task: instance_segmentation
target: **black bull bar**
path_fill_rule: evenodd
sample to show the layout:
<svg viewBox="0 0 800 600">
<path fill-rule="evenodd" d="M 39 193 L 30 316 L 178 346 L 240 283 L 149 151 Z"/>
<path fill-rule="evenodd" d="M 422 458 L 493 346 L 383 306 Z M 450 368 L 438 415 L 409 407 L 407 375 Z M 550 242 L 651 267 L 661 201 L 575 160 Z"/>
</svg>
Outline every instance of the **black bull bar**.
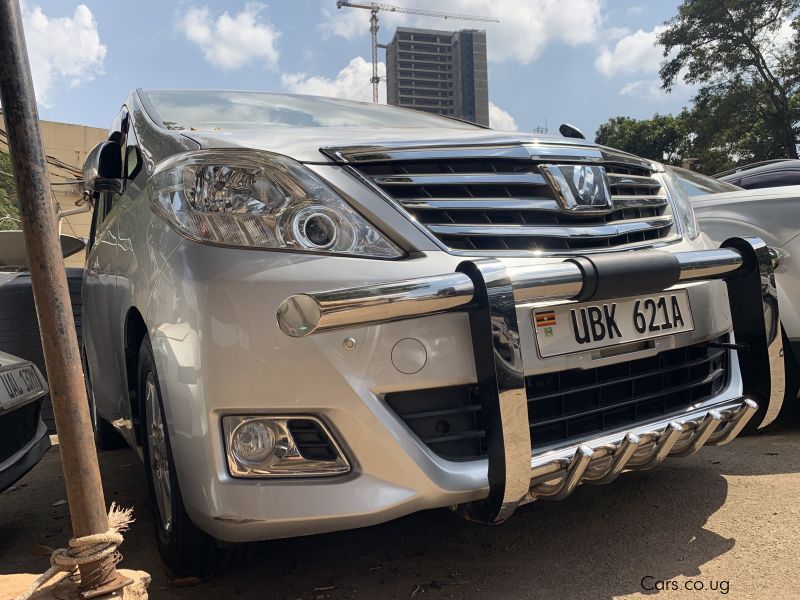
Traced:
<svg viewBox="0 0 800 600">
<path fill-rule="evenodd" d="M 282 302 L 276 314 L 281 331 L 294 338 L 332 330 L 419 317 L 449 311 L 466 311 L 469 315 L 478 384 L 486 423 L 489 493 L 486 499 L 459 508 L 466 517 L 483 522 L 499 522 L 507 519 L 520 504 L 538 498 L 560 499 L 572 492 L 579 483 L 608 483 L 626 469 L 654 467 L 668 456 L 687 456 L 706 444 L 721 445 L 734 439 L 747 424 L 764 427 L 775 419 L 783 403 L 784 379 L 782 339 L 779 324 L 772 252 L 759 238 L 730 238 L 718 249 L 671 253 L 655 249 L 569 257 L 558 263 L 510 267 L 493 258 L 463 261 L 454 273 L 375 285 L 293 295 Z M 515 304 L 553 300 L 601 300 L 659 292 L 679 283 L 719 279 L 726 282 L 743 386 L 741 399 L 620 432 L 617 436 L 601 434 L 601 443 L 571 447 L 562 452 L 532 457 L 523 359 Z"/>
</svg>

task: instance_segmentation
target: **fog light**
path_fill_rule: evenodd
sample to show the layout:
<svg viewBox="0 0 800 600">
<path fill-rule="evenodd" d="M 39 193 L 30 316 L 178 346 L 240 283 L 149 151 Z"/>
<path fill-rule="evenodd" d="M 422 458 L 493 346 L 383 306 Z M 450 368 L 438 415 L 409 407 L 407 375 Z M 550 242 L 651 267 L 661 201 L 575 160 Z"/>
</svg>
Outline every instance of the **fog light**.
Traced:
<svg viewBox="0 0 800 600">
<path fill-rule="evenodd" d="M 230 475 L 239 478 L 293 477 L 309 477 L 339 475 L 350 471 L 350 465 L 341 449 L 322 421 L 312 416 L 302 415 L 289 416 L 259 415 L 227 415 L 222 417 L 222 424 L 227 462 Z"/>
<path fill-rule="evenodd" d="M 275 448 L 275 436 L 263 421 L 244 421 L 236 427 L 231 437 L 232 450 L 238 460 L 245 463 L 259 463 L 265 460 Z"/>
</svg>

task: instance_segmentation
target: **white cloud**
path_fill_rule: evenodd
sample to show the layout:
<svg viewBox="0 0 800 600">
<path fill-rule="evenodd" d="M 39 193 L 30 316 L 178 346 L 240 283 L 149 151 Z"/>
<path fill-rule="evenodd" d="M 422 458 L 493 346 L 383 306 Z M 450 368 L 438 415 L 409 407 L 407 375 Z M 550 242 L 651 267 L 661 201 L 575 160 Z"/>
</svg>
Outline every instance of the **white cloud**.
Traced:
<svg viewBox="0 0 800 600">
<path fill-rule="evenodd" d="M 207 62 L 224 70 L 231 70 L 254 64 L 260 64 L 269 69 L 275 69 L 278 63 L 279 52 L 276 45 L 281 33 L 269 23 L 262 20 L 261 15 L 266 6 L 256 2 L 248 2 L 241 11 L 233 15 L 226 11 L 214 19 L 207 7 L 190 7 L 178 21 L 178 26 L 187 39 L 198 46 Z"/>
<path fill-rule="evenodd" d="M 33 81 L 38 103 L 46 107 L 53 106 L 54 89 L 64 82 L 71 87 L 76 87 L 103 73 L 103 65 L 107 50 L 107 46 L 101 43 L 97 24 L 91 11 L 86 5 L 80 4 L 74 10 L 72 16 L 50 18 L 38 6 L 30 8 L 23 3 L 22 14 Z"/>
<path fill-rule="evenodd" d="M 647 73 L 656 73 L 663 58 L 663 47 L 657 44 L 657 36 L 666 28 L 662 26 L 657 26 L 651 31 L 638 30 L 620 39 L 613 48 L 602 47 L 594 65 L 598 71 L 608 77 L 620 74 Z"/>
<path fill-rule="evenodd" d="M 623 96 L 635 97 L 639 97 L 652 100 L 656 100 L 662 98 L 666 95 L 666 91 L 661 88 L 661 81 L 657 79 L 650 79 L 646 80 L 640 80 L 627 83 L 620 89 L 619 94 Z"/>
<path fill-rule="evenodd" d="M 591 43 L 597 39 L 602 23 L 600 0 L 439 0 L 434 8 L 439 11 L 499 18 L 500 23 L 434 18 L 383 11 L 379 13 L 382 36 L 380 41 L 387 41 L 396 26 L 414 26 L 450 30 L 474 28 L 487 30 L 488 59 L 495 62 L 510 61 L 528 64 L 537 58 L 550 42 L 558 41 L 572 46 Z M 367 42 L 369 31 L 369 11 L 343 8 L 339 10 L 322 9 L 323 19 L 319 26 L 325 35 L 343 37 L 349 39 L 361 37 Z M 420 6 L 419 0 L 394 0 L 392 4 L 411 7 Z"/>
<path fill-rule="evenodd" d="M 369 25 L 370 15 L 369 11 L 358 9 L 340 9 L 332 10 L 328 8 L 329 4 L 326 2 L 321 11 L 324 20 L 318 24 L 319 30 L 323 32 L 325 38 L 336 36 L 351 40 L 369 31 Z"/>
<path fill-rule="evenodd" d="M 281 76 L 282 87 L 288 91 L 296 93 L 327 96 L 357 100 L 372 101 L 372 88 L 370 80 L 372 76 L 372 64 L 360 56 L 351 60 L 333 79 L 318 75 L 309 75 L 305 73 L 286 73 Z M 384 62 L 379 62 L 378 67 L 378 72 L 382 80 L 379 86 L 379 96 L 380 102 L 385 103 L 385 85 L 383 81 L 386 71 Z"/>
<path fill-rule="evenodd" d="M 507 112 L 492 102 L 489 102 L 489 116 L 490 126 L 494 129 L 505 131 L 515 131 L 519 129 L 514 118 Z"/>
</svg>

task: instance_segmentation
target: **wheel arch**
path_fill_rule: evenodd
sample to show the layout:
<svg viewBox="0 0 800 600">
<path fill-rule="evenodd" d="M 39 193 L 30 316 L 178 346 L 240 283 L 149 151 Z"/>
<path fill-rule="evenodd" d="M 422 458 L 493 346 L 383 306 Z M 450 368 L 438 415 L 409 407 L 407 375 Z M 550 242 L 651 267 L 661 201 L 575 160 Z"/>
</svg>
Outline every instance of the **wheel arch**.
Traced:
<svg viewBox="0 0 800 600">
<path fill-rule="evenodd" d="M 148 334 L 148 330 L 145 320 L 138 308 L 134 306 L 128 309 L 125 319 L 124 334 L 124 347 L 126 382 L 130 415 L 133 423 L 133 431 L 136 442 L 140 446 L 143 442 L 143 435 L 140 420 L 140 400 L 138 396 L 138 369 L 140 348 L 142 341 Z"/>
</svg>

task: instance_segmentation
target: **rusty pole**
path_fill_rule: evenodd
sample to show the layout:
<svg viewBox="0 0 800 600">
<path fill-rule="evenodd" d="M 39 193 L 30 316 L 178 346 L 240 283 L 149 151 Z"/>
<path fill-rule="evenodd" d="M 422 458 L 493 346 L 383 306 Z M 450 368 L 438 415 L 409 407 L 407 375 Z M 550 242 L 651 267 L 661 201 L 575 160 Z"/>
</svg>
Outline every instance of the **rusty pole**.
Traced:
<svg viewBox="0 0 800 600">
<path fill-rule="evenodd" d="M 50 199 L 48 170 L 40 134 L 38 116 L 18 0 L 0 0 L 0 97 L 4 114 L 31 279 L 60 446 L 65 483 L 74 537 L 107 532 L 108 521 L 74 322 L 54 207 Z M 109 586 L 117 578 L 114 561 L 106 560 L 81 566 L 81 591 Z"/>
</svg>

